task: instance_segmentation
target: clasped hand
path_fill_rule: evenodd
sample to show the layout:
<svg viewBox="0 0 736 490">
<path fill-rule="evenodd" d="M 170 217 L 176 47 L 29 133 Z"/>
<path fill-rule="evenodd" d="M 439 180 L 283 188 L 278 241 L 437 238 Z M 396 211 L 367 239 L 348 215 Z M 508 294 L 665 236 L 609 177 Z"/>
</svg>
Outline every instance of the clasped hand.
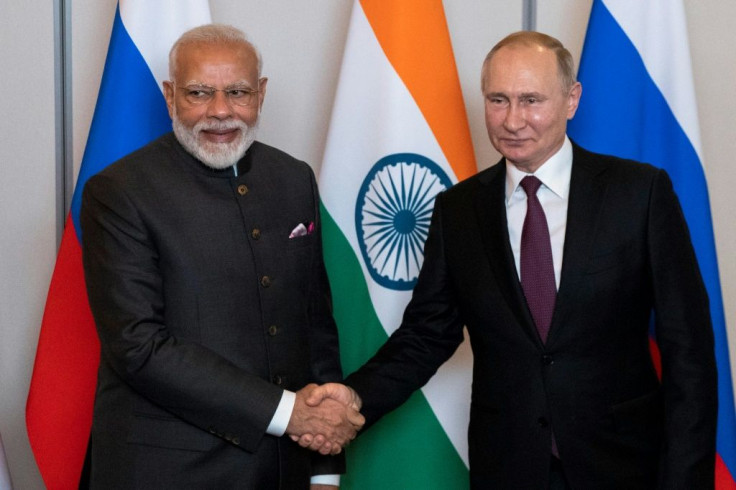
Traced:
<svg viewBox="0 0 736 490">
<path fill-rule="evenodd" d="M 321 386 L 314 384 L 307 385 L 296 393 L 296 399 L 292 415 L 287 427 L 286 433 L 301 446 L 325 454 L 337 454 L 354 439 L 365 422 L 364 417 L 359 413 L 362 403 L 356 392 L 347 386 L 336 383 L 328 383 Z"/>
</svg>

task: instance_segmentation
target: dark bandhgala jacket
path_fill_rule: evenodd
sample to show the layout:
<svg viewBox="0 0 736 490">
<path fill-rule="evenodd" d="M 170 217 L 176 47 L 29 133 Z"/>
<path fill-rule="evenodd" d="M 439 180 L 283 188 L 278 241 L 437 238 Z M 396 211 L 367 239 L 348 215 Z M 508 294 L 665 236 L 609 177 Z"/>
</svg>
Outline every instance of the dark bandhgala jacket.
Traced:
<svg viewBox="0 0 736 490">
<path fill-rule="evenodd" d="M 312 474 L 342 473 L 344 459 L 315 455 L 285 437 L 277 438 L 264 433 L 285 389 L 297 390 L 309 383 L 341 380 L 337 332 L 331 313 L 330 294 L 322 256 L 319 200 L 314 175 L 308 165 L 256 141 L 238 164 L 237 178 L 232 169 L 218 171 L 207 168 L 180 146 L 171 133 L 118 161 L 90 179 L 85 186 L 81 213 L 84 267 L 90 303 L 102 345 L 91 440 L 91 485 L 100 489 L 175 489 L 190 488 L 307 489 Z M 288 236 L 301 223 L 315 232 L 292 238 Z"/>
<path fill-rule="evenodd" d="M 527 307 L 510 248 L 505 206 L 505 165 L 504 161 L 438 195 L 425 250 L 425 261 L 401 326 L 365 366 L 345 380 L 362 396 L 368 425 L 403 402 L 410 393 L 425 383 L 461 342 L 463 325 L 467 326 L 474 355 L 473 386 L 468 435 L 471 486 L 476 489 L 547 489 L 553 432 L 568 480 L 573 489 L 713 489 L 717 403 L 716 374 L 708 300 L 679 204 L 666 173 L 651 166 L 592 153 L 574 145 L 568 214 L 560 285 L 548 341 L 542 344 Z M 659 382 L 650 354 L 648 333 L 653 311 L 662 364 L 662 378 Z"/>
</svg>

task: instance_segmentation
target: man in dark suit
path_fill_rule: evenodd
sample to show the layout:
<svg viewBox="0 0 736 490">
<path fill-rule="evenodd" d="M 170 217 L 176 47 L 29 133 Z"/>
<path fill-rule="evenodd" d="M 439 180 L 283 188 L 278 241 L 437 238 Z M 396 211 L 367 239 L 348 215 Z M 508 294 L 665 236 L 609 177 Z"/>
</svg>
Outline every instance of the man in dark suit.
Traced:
<svg viewBox="0 0 736 490">
<path fill-rule="evenodd" d="M 254 139 L 268 79 L 260 77 L 260 56 L 240 31 L 228 26 L 208 25 L 186 32 L 171 49 L 170 79 L 162 87 L 175 130 L 108 167 L 86 183 L 82 206 L 83 256 L 89 298 L 102 346 L 91 439 L 91 488 L 180 489 L 184 488 L 299 489 L 336 488 L 345 463 L 338 450 L 352 438 L 363 421 L 358 413 L 333 400 L 317 407 L 307 407 L 303 400 L 315 384 L 341 380 L 337 332 L 331 313 L 330 294 L 322 257 L 318 191 L 310 166 Z M 319 433 L 335 445 L 321 454 L 309 452 L 282 435 L 299 435 L 305 432 Z"/>
<path fill-rule="evenodd" d="M 362 404 L 367 426 L 405 401 L 413 391 L 424 385 L 461 342 L 463 325 L 467 326 L 474 354 L 473 387 L 468 430 L 471 486 L 476 489 L 557 488 L 592 489 L 713 489 L 717 403 L 716 375 L 708 301 L 681 209 L 666 173 L 652 166 L 585 151 L 566 137 L 566 125 L 577 109 L 583 87 L 575 80 L 571 55 L 557 40 L 541 33 L 521 32 L 510 35 L 493 48 L 483 64 L 482 78 L 486 122 L 491 143 L 505 157 L 496 165 L 437 196 L 422 269 L 401 326 L 371 360 L 344 381 L 354 392 L 332 383 L 313 393 L 312 404 L 326 395 Z M 662 364 L 662 377 L 659 381 L 650 354 L 648 333 L 652 312 Z M 319 448 L 320 439 L 306 436 L 299 443 Z"/>
</svg>

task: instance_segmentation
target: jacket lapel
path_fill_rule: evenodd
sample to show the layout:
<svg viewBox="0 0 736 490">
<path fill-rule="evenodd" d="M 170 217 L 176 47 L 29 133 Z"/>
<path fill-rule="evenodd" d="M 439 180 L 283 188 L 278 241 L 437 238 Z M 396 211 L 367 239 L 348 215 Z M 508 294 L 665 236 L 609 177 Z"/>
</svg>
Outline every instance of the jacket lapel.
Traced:
<svg viewBox="0 0 736 490">
<path fill-rule="evenodd" d="M 548 345 L 554 342 L 562 328 L 567 322 L 583 279 L 586 265 L 591 255 L 599 213 L 605 197 L 606 186 L 605 179 L 600 178 L 606 167 L 597 165 L 592 154 L 573 144 L 573 162 L 571 178 L 561 276 L 552 323 L 547 343 Z"/>
<path fill-rule="evenodd" d="M 519 324 L 523 326 L 528 335 L 537 342 L 541 342 L 528 309 L 519 280 L 509 240 L 505 201 L 505 180 L 506 175 L 505 160 L 499 162 L 479 176 L 480 185 L 474 197 L 474 207 L 484 246 L 494 276 L 501 292 Z"/>
</svg>

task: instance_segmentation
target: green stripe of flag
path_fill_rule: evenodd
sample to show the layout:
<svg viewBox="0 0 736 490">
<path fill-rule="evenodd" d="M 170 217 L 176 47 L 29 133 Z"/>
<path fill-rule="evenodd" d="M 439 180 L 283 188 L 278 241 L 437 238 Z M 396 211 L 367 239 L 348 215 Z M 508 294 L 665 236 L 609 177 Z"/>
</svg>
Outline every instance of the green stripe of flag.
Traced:
<svg viewBox="0 0 736 490">
<path fill-rule="evenodd" d="M 421 391 L 417 391 L 403 406 L 388 415 L 353 442 L 347 451 L 348 472 L 342 478 L 342 488 L 359 490 L 467 489 L 469 485 L 467 469 L 433 412 Z M 359 262 L 344 235 L 326 209 L 322 206 L 322 223 L 325 261 L 332 290 L 335 318 L 339 328 L 342 365 L 346 375 L 358 369 L 386 340 L 387 336 L 374 310 Z"/>
</svg>

